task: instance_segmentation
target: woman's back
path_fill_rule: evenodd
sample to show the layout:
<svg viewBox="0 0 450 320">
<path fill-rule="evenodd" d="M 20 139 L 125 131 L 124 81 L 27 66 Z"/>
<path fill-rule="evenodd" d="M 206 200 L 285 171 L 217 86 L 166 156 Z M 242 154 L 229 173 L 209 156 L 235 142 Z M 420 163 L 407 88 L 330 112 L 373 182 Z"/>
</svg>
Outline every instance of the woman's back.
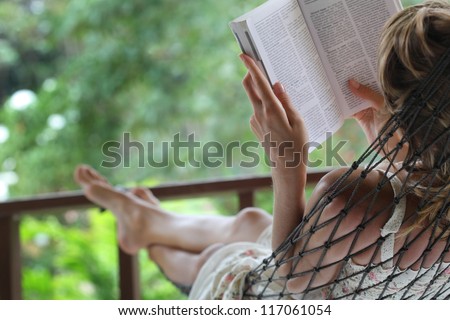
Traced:
<svg viewBox="0 0 450 320">
<path fill-rule="evenodd" d="M 338 257 L 322 259 L 330 264 L 341 259 L 345 261 L 333 268 L 335 273 L 328 282 L 332 284 L 303 297 L 307 299 L 317 297 L 318 292 L 320 298 L 344 299 L 403 299 L 444 298 L 450 294 L 450 256 L 448 239 L 440 239 L 438 235 L 433 235 L 433 228 L 425 224 L 420 228 L 416 228 L 411 232 L 407 232 L 417 218 L 417 208 L 421 200 L 414 194 L 402 195 L 407 174 L 401 171 L 387 172 L 381 166 L 368 174 L 353 196 L 354 201 L 345 201 L 345 205 L 329 205 L 323 218 L 329 219 L 328 211 L 340 212 L 346 206 L 353 207 L 337 228 L 333 225 L 326 228 L 335 230 L 333 239 L 345 238 L 339 246 L 341 251 Z M 340 195 L 348 200 L 355 189 L 350 188 Z M 370 194 L 385 180 L 390 181 L 377 193 Z M 356 176 L 360 177 L 362 171 L 358 170 L 348 177 L 347 183 Z"/>
</svg>

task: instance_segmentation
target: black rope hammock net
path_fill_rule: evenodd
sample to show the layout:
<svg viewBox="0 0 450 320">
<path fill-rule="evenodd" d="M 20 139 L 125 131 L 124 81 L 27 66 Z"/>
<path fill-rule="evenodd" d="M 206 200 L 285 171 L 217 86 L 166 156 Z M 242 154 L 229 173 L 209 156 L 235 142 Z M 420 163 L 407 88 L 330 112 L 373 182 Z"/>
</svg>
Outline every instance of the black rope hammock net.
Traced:
<svg viewBox="0 0 450 320">
<path fill-rule="evenodd" d="M 450 138 L 448 124 L 440 125 L 441 130 L 436 130 L 440 113 L 450 107 L 450 48 L 439 59 L 430 74 L 413 93 L 401 109 L 385 125 L 377 138 L 345 174 L 340 177 L 323 195 L 310 211 L 305 214 L 301 222 L 279 248 L 247 276 L 244 297 L 248 299 L 308 299 L 320 291 L 322 299 L 450 299 L 450 263 L 444 261 L 450 249 L 450 228 L 448 175 L 444 177 L 438 175 L 439 170 L 444 166 L 450 167 L 449 150 L 449 142 Z M 379 216 L 387 212 L 391 215 L 406 198 L 417 196 L 417 189 L 422 190 L 416 207 L 407 209 L 412 211 L 412 217 L 419 217 L 422 211 L 437 197 L 443 200 L 433 219 L 426 219 L 421 226 L 419 232 L 410 232 L 405 235 L 406 239 L 401 247 L 386 261 L 378 260 L 384 243 L 393 240 L 396 235 L 384 235 L 381 231 L 379 237 L 371 244 L 361 249 L 357 242 L 361 234 Z M 376 211 L 380 194 L 386 184 L 391 184 L 402 171 L 401 188 L 396 193 L 391 204 L 386 208 Z M 358 227 L 343 235 L 337 236 L 339 227 L 351 210 L 364 203 L 364 214 Z M 362 197 L 361 185 L 371 171 L 376 170 L 381 163 L 388 164 L 383 177 L 374 190 L 364 190 Z M 331 219 L 320 219 L 326 207 L 341 194 L 349 195 L 341 211 Z M 422 249 L 420 256 L 416 261 L 417 270 L 401 267 L 402 258 L 419 240 Z M 424 145 L 416 146 L 414 153 L 410 153 L 402 163 L 396 163 L 389 159 L 394 159 L 404 145 L 412 142 L 417 134 Z M 437 146 L 444 149 L 438 151 L 433 168 L 425 171 L 420 169 L 422 156 L 425 151 Z M 326 252 L 344 241 L 352 243 L 344 249 L 341 261 L 326 261 Z M 289 292 L 287 282 L 297 277 L 307 277 L 309 284 L 300 292 Z M 332 231 L 323 245 L 307 246 L 314 234 L 331 226 Z M 337 268 L 336 277 L 324 284 L 316 285 L 315 281 L 320 275 L 320 271 L 330 267 Z M 355 256 L 369 252 L 370 263 L 351 269 L 346 268 Z M 417 120 L 418 116 L 438 91 L 441 100 L 434 104 L 426 121 Z M 426 258 L 438 244 L 443 247 L 437 261 L 430 267 L 425 266 Z M 305 256 L 314 254 L 320 257 L 315 266 L 298 268 Z M 394 148 L 386 145 L 399 129 L 403 127 L 401 139 Z M 375 281 L 372 276 L 382 269 L 383 276 Z M 282 266 L 288 266 L 288 272 L 277 272 Z M 272 289 L 275 283 L 277 290 Z M 429 242 L 424 241 L 425 235 Z M 347 286 L 350 281 L 353 285 Z"/>
</svg>

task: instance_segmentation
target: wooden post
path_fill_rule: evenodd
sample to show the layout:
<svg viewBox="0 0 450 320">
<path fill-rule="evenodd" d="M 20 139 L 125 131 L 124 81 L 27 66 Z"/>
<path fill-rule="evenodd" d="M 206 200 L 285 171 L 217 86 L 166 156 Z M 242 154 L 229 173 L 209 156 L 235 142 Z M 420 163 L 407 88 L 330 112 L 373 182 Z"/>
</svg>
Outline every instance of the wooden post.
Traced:
<svg viewBox="0 0 450 320">
<path fill-rule="evenodd" d="M 0 217 L 0 300 L 16 300 L 21 299 L 21 257 L 19 227 L 19 218 L 15 215 L 9 215 L 4 217 Z"/>
<path fill-rule="evenodd" d="M 248 207 L 253 207 L 254 205 L 254 191 L 246 191 L 244 192 L 240 192 L 238 193 L 239 199 L 239 208 L 240 210 L 244 209 Z"/>
<path fill-rule="evenodd" d="M 134 256 L 129 255 L 124 252 L 119 248 L 119 277 L 120 299 L 123 300 L 140 300 L 140 281 L 139 270 L 138 255 L 132 255 Z"/>
</svg>

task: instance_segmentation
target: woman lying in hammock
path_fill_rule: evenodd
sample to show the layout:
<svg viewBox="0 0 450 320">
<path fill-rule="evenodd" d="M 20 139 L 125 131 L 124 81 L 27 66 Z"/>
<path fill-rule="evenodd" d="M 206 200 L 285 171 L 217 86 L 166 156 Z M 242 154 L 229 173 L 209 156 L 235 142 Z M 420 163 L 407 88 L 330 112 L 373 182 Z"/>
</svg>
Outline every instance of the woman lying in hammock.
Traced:
<svg viewBox="0 0 450 320">
<path fill-rule="evenodd" d="M 349 85 L 354 94 L 371 102 L 372 107 L 354 116 L 373 145 L 351 168 L 336 169 L 325 176 L 316 187 L 309 201 L 305 200 L 307 143 L 308 135 L 301 116 L 293 107 L 281 84 L 277 84 L 272 88 L 252 59 L 246 56 L 241 57 L 248 70 L 243 83 L 254 110 L 250 123 L 255 134 L 261 140 L 270 133 L 272 141 L 279 145 L 286 141 L 293 142 L 293 147 L 280 154 L 277 148 L 266 150 L 274 165 L 272 169 L 274 200 L 273 217 L 260 209 L 249 208 L 232 217 L 200 216 L 178 216 L 161 208 L 157 199 L 146 189 L 136 189 L 129 192 L 118 191 L 90 167 L 81 166 L 76 169 L 75 178 L 91 201 L 112 211 L 117 218 L 119 243 L 123 250 L 131 254 L 145 248 L 168 278 L 183 288 L 191 288 L 190 299 L 289 298 L 315 298 L 398 299 L 445 298 L 450 295 L 449 133 L 450 101 L 450 6 L 447 2 L 431 2 L 406 9 L 391 19 L 384 29 L 379 51 L 379 78 L 384 97 L 352 80 Z M 300 153 L 302 162 L 294 168 L 285 164 Z M 369 163 L 364 167 L 360 165 L 363 160 Z"/>
</svg>

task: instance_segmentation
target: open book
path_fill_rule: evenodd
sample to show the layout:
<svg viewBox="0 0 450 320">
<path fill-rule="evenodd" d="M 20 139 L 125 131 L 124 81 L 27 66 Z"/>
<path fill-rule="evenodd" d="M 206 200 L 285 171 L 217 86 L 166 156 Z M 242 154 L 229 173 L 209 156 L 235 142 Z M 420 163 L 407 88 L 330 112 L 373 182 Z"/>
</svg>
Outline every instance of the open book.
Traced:
<svg viewBox="0 0 450 320">
<path fill-rule="evenodd" d="M 334 133 L 341 127 L 345 119 L 369 105 L 352 94 L 348 87 L 348 79 L 354 79 L 378 91 L 377 80 L 377 50 L 382 27 L 391 15 L 401 10 L 400 0 L 271 0 L 231 22 L 230 26 L 244 53 L 254 58 L 272 84 L 279 81 L 283 84 L 293 103 L 305 120 L 311 142 L 321 143 L 328 137 L 327 132 Z"/>
</svg>

